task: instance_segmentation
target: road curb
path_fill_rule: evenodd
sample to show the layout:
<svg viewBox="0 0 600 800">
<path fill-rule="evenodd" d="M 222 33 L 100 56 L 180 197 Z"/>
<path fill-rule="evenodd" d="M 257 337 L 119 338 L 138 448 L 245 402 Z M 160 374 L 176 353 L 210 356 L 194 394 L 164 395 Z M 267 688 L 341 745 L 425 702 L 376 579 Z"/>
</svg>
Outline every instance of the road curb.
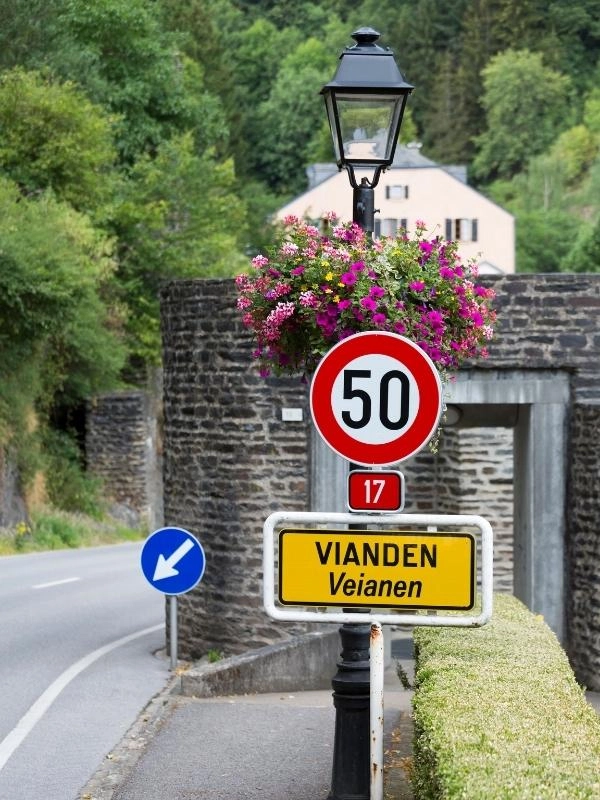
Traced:
<svg viewBox="0 0 600 800">
<path fill-rule="evenodd" d="M 181 675 L 181 695 L 205 698 L 231 695 L 278 692 L 296 692 L 331 688 L 331 678 L 335 671 L 336 661 L 339 656 L 340 644 L 337 629 L 296 636 L 289 640 L 225 659 L 216 663 L 195 665 Z"/>
</svg>

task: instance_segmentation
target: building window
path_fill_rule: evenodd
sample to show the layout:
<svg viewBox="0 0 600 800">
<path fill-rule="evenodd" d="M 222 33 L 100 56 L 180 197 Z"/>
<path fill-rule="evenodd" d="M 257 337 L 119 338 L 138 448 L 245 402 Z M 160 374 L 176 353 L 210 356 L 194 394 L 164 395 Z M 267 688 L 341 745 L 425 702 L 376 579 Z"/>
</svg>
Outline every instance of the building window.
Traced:
<svg viewBox="0 0 600 800">
<path fill-rule="evenodd" d="M 407 219 L 405 218 L 399 219 L 393 218 L 375 219 L 374 232 L 375 239 L 383 236 L 388 237 L 394 237 L 405 232 L 407 227 Z"/>
<path fill-rule="evenodd" d="M 471 219 L 459 218 L 457 219 L 446 219 L 445 231 L 446 239 L 461 242 L 478 241 L 478 219 Z"/>
<path fill-rule="evenodd" d="M 409 189 L 408 185 L 389 185 L 385 187 L 385 195 L 386 199 L 395 200 L 399 200 L 408 199 L 409 195 Z"/>
</svg>

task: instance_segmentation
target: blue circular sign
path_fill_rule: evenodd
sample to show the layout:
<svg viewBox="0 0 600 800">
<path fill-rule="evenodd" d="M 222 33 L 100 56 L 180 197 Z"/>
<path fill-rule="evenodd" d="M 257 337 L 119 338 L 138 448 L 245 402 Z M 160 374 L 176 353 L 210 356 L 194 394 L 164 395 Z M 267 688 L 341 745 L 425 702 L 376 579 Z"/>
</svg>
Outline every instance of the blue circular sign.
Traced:
<svg viewBox="0 0 600 800">
<path fill-rule="evenodd" d="M 141 566 L 144 576 L 155 589 L 167 595 L 178 595 L 190 591 L 201 581 L 205 570 L 205 556 L 202 546 L 196 537 L 184 529 L 169 527 L 154 531 L 145 541 L 141 554 Z"/>
</svg>

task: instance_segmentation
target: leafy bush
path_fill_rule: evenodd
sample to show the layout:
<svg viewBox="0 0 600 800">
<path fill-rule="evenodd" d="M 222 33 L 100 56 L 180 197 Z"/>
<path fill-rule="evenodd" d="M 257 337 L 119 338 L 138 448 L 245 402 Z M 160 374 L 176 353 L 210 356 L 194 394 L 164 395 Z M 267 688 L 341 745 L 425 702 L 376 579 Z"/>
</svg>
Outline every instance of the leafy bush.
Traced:
<svg viewBox="0 0 600 800">
<path fill-rule="evenodd" d="M 514 598 L 498 595 L 493 619 L 487 626 L 476 630 L 415 628 L 416 680 L 414 703 L 415 727 L 415 765 L 414 776 L 416 797 L 423 800 L 590 800 L 600 797 L 600 719 L 586 701 L 557 640 L 540 616 L 535 616 Z"/>
<path fill-rule="evenodd" d="M 45 451 L 47 463 L 46 478 L 46 487 L 49 499 L 53 506 L 64 511 L 81 512 L 94 518 L 100 518 L 104 511 L 101 481 L 86 473 L 81 461 L 81 453 L 74 438 L 62 432 L 48 430 L 45 435 Z M 67 542 L 67 546 L 73 546 Z"/>
</svg>

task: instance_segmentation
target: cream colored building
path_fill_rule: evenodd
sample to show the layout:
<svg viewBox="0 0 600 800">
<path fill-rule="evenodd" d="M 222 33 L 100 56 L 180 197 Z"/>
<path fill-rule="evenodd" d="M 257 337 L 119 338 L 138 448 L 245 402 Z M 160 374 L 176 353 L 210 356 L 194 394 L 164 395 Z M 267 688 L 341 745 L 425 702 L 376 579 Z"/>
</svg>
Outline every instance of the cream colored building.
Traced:
<svg viewBox="0 0 600 800">
<path fill-rule="evenodd" d="M 442 166 L 421 155 L 418 145 L 398 146 L 393 165 L 383 173 L 375 190 L 375 235 L 394 235 L 403 228 L 412 234 L 417 220 L 425 221 L 429 236 L 439 236 L 459 242 L 459 252 L 464 260 L 476 259 L 482 273 L 513 273 L 515 269 L 515 229 L 514 216 L 466 184 L 466 168 L 458 166 Z M 352 192 L 346 171 L 339 172 L 335 164 L 313 164 L 307 170 L 309 189 L 276 212 L 278 220 L 290 214 L 316 221 L 321 219 L 329 212 L 334 211 L 342 221 L 352 220 Z M 357 183 L 363 175 L 371 177 L 372 173 L 356 170 Z"/>
</svg>

